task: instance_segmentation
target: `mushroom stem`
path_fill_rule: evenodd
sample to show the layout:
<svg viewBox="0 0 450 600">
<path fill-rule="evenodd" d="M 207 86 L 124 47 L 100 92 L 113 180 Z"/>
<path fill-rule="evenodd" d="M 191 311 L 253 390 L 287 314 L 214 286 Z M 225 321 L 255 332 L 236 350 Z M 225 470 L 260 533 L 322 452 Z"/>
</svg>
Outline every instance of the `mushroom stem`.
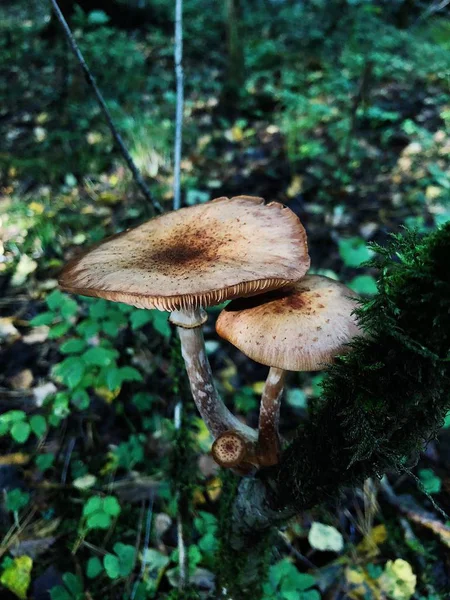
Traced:
<svg viewBox="0 0 450 600">
<path fill-rule="evenodd" d="M 279 430 L 279 418 L 282 392 L 283 393 L 286 371 L 275 367 L 271 367 L 268 375 L 262 395 L 260 407 L 259 424 L 258 451 L 258 461 L 261 466 L 270 466 L 278 463 L 281 449 Z"/>
<path fill-rule="evenodd" d="M 206 314 L 202 309 L 180 310 L 172 312 L 169 320 L 176 325 L 181 343 L 182 356 L 184 360 L 192 394 L 198 410 L 208 429 L 215 439 L 226 431 L 232 430 L 237 432 L 247 440 L 255 442 L 257 435 L 255 431 L 237 419 L 228 409 L 223 402 L 215 386 L 209 362 L 206 354 L 202 326 L 206 319 Z"/>
</svg>

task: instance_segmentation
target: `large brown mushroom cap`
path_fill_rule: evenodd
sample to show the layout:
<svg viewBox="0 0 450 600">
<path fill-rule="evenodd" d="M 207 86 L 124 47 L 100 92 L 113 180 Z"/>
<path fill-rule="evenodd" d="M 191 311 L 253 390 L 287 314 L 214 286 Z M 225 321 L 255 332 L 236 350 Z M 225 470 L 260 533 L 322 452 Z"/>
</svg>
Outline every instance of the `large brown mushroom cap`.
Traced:
<svg viewBox="0 0 450 600">
<path fill-rule="evenodd" d="M 139 226 L 112 237 L 68 263 L 60 276 L 59 283 L 62 288 L 75 293 L 123 302 L 142 308 L 156 308 L 169 311 L 215 305 L 225 300 L 278 288 L 301 278 L 310 266 L 305 231 L 300 221 L 290 209 L 274 202 L 267 204 L 260 198 L 240 196 L 231 199 L 221 198 L 205 204 L 186 208 L 157 217 Z"/>
<path fill-rule="evenodd" d="M 248 299 L 239 299 L 232 302 L 221 312 L 216 324 L 218 334 L 230 342 L 250 358 L 262 364 L 286 370 L 299 371 L 311 371 L 323 369 L 332 362 L 336 355 L 345 352 L 347 343 L 360 332 L 353 311 L 357 305 L 355 293 L 344 285 L 326 277 L 311 275 L 305 277 L 290 287 L 261 295 Z"/>
</svg>

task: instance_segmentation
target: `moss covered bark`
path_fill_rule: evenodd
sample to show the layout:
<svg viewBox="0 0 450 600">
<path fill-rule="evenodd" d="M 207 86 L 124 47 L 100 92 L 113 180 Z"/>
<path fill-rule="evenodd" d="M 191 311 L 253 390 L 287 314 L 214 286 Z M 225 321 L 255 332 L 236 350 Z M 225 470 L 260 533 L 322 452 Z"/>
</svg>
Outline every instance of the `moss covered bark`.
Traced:
<svg viewBox="0 0 450 600">
<path fill-rule="evenodd" d="M 266 559 L 261 547 L 268 541 L 271 528 L 280 525 L 297 512 L 338 496 L 343 488 L 360 484 L 368 476 L 381 476 L 387 469 L 401 469 L 407 459 L 419 453 L 425 442 L 435 435 L 450 407 L 450 227 L 449 223 L 438 231 L 423 238 L 411 232 L 395 237 L 386 248 L 376 247 L 377 256 L 371 263 L 379 269 L 378 293 L 375 297 L 362 303 L 357 313 L 366 336 L 355 341 L 351 352 L 337 361 L 324 380 L 322 396 L 313 408 L 310 421 L 299 430 L 297 437 L 283 454 L 279 466 L 259 471 L 258 478 L 241 481 L 231 506 L 229 526 L 222 530 L 222 554 L 224 559 L 236 553 L 234 579 L 245 580 L 245 574 L 255 581 Z M 227 587 L 227 573 L 222 573 L 222 586 Z"/>
</svg>

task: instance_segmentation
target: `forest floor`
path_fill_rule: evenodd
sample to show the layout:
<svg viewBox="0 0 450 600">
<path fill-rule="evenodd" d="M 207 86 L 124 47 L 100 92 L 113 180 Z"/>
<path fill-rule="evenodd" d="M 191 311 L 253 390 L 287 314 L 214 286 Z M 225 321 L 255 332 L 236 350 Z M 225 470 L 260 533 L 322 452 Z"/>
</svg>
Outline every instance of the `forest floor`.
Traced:
<svg viewBox="0 0 450 600">
<path fill-rule="evenodd" d="M 0 122 L 0 463 L 1 599 L 20 598 L 51 599 L 166 597 L 178 582 L 176 484 L 170 449 L 174 442 L 173 411 L 185 382 L 175 373 L 174 335 L 162 314 L 59 293 L 56 278 L 63 264 L 81 248 L 152 216 L 154 210 L 141 196 L 119 155 L 89 87 L 58 32 L 48 34 L 49 15 L 38 2 L 19 2 L 1 9 Z M 427 232 L 450 218 L 450 70 L 449 19 L 436 15 L 400 30 L 389 16 L 349 3 L 341 19 L 318 1 L 310 11 L 287 2 L 276 8 L 270 2 L 241 18 L 246 68 L 237 97 L 226 84 L 227 58 L 223 19 L 204 0 L 188 0 L 185 7 L 185 62 L 186 92 L 182 182 L 184 204 L 191 205 L 221 196 L 252 195 L 287 204 L 301 219 L 307 231 L 313 271 L 342 281 L 364 296 L 376 292 L 376 273 L 360 265 L 372 255 L 366 242 L 383 243 L 405 225 Z M 333 504 L 303 513 L 280 534 L 264 598 L 382 599 L 450 598 L 450 525 L 435 506 L 450 514 L 450 418 L 437 439 L 430 442 L 409 474 L 392 474 L 350 492 Z M 111 25 L 103 12 L 78 13 L 71 19 L 76 37 L 107 99 L 116 124 L 155 197 L 171 211 L 174 83 L 171 35 L 161 29 L 124 30 Z M 221 494 L 221 472 L 211 459 L 209 434 L 188 404 L 192 464 L 187 539 L 192 586 L 200 598 L 213 597 L 215 537 Z M 254 427 L 266 368 L 251 362 L 215 335 L 214 309 L 205 328 L 208 353 L 219 387 L 232 410 Z M 308 413 L 308 401 L 320 394 L 321 375 L 292 373 L 282 411 L 281 430 L 288 438 Z"/>
</svg>

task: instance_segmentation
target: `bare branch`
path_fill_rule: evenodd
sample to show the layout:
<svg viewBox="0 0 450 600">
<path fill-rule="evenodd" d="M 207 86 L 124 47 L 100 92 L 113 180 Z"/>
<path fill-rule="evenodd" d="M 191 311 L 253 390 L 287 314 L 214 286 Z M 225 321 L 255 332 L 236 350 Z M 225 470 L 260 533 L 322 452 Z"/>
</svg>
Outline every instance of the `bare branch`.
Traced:
<svg viewBox="0 0 450 600">
<path fill-rule="evenodd" d="M 144 196 L 151 204 L 156 212 L 162 213 L 163 209 L 159 202 L 154 198 L 143 179 L 141 174 L 136 166 L 112 120 L 111 115 L 101 92 L 97 85 L 96 81 L 89 68 L 80 50 L 69 26 L 62 13 L 56 0 L 50 0 L 57 18 L 63 29 L 69 44 L 76 58 L 84 73 L 88 83 L 92 89 L 95 95 L 115 141 L 136 182 Z"/>
</svg>

